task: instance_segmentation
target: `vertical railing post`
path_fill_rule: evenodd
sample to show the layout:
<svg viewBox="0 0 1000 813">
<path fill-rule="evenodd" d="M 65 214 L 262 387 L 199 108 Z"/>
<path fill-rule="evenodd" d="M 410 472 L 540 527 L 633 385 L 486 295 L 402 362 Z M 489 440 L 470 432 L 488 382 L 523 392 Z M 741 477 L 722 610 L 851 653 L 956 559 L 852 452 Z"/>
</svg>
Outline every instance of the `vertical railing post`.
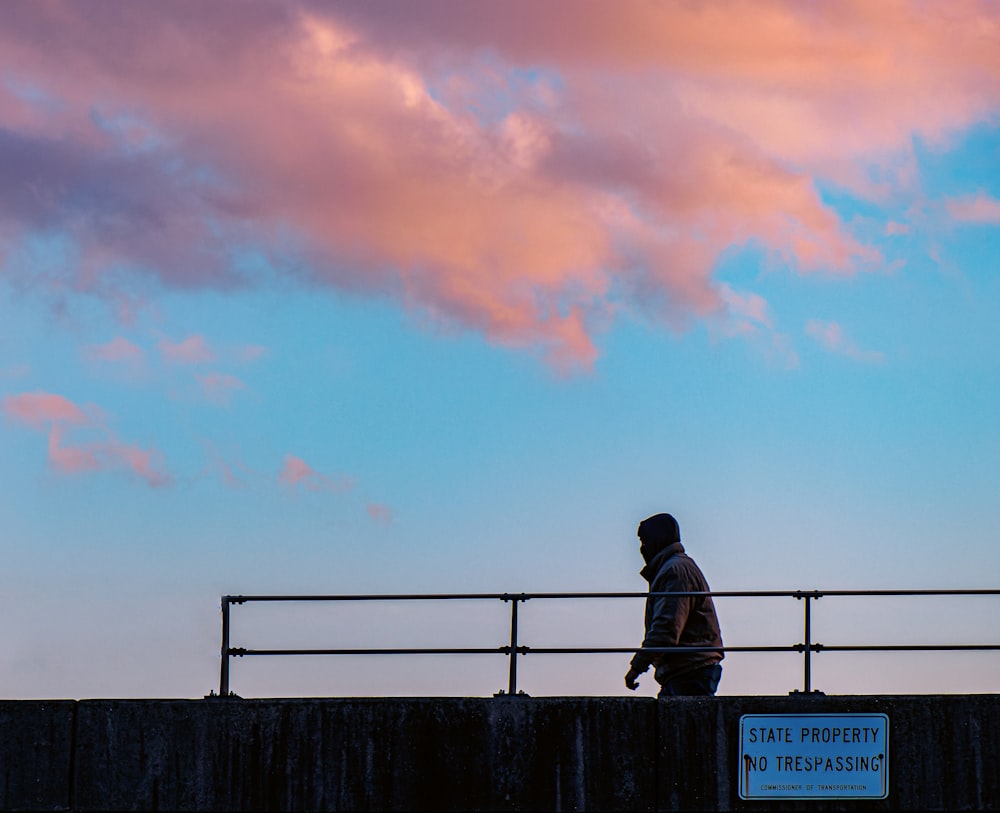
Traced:
<svg viewBox="0 0 1000 813">
<path fill-rule="evenodd" d="M 228 697 L 230 691 L 229 686 L 230 646 L 230 596 L 223 596 L 221 605 L 222 613 L 222 633 L 220 679 L 220 697 Z"/>
<path fill-rule="evenodd" d="M 804 693 L 811 693 L 811 596 L 805 594 L 804 616 Z"/>
<path fill-rule="evenodd" d="M 515 695 L 517 690 L 516 686 L 517 682 L 517 655 L 518 609 L 519 597 L 510 597 L 512 607 L 511 612 L 511 622 L 509 668 L 508 695 Z"/>
</svg>

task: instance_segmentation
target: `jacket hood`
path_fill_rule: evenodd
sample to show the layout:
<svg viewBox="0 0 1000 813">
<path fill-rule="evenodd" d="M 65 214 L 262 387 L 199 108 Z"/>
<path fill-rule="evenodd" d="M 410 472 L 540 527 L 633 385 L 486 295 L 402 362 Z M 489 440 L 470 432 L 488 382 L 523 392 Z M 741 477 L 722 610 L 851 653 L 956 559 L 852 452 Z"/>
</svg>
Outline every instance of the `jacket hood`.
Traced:
<svg viewBox="0 0 1000 813">
<path fill-rule="evenodd" d="M 641 543 L 641 550 L 644 560 L 648 563 L 661 552 L 674 543 L 679 543 L 681 539 L 678 523 L 672 515 L 667 513 L 660 513 L 643 520 L 638 527 L 637 534 Z"/>
</svg>

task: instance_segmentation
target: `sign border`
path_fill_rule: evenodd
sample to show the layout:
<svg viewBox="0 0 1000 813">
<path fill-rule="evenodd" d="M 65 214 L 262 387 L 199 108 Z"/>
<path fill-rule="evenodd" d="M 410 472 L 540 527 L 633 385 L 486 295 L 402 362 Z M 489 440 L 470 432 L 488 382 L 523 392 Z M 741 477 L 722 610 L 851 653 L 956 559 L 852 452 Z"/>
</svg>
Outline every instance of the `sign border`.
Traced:
<svg viewBox="0 0 1000 813">
<path fill-rule="evenodd" d="M 797 712 L 793 713 L 755 713 L 741 714 L 739 718 L 738 749 L 737 753 L 738 795 L 742 801 L 770 801 L 774 802 L 803 800 L 814 801 L 845 801 L 887 799 L 889 792 L 889 757 L 890 723 L 888 715 L 882 712 L 828 712 L 814 713 Z M 743 757 L 744 735 L 744 721 L 749 718 L 820 718 L 818 717 L 841 718 L 883 718 L 885 726 L 885 756 L 882 762 L 882 795 L 849 796 L 813 795 L 778 796 L 744 795 L 744 774 L 741 767 Z"/>
</svg>

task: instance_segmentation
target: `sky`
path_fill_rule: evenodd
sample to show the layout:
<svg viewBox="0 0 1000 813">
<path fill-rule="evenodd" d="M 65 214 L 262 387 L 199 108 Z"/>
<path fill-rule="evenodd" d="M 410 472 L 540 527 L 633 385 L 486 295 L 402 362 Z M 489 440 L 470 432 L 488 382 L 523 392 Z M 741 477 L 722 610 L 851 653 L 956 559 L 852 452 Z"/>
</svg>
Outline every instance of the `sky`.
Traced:
<svg viewBox="0 0 1000 813">
<path fill-rule="evenodd" d="M 1000 559 L 1000 7 L 988 2 L 484 2 L 56 2 L 0 5 L 0 491 L 0 697 L 201 697 L 218 688 L 221 595 L 644 591 L 635 528 L 644 517 L 667 510 L 679 519 L 684 542 L 716 591 L 997 588 Z M 250 648 L 499 647 L 508 642 L 510 605 L 495 601 L 235 606 L 232 645 Z M 231 689 L 244 696 L 489 695 L 507 686 L 507 659 L 495 656 L 235 658 Z M 828 645 L 996 643 L 1000 598 L 829 598 L 814 602 L 813 639 Z M 815 654 L 812 686 L 830 693 L 996 692 L 998 653 Z M 519 607 L 522 645 L 635 647 L 642 640 L 642 599 L 532 601 Z M 519 687 L 531 695 L 624 695 L 628 655 L 528 656 L 519 659 Z M 802 641 L 802 603 L 792 598 L 716 600 L 729 646 L 790 645 Z M 720 694 L 782 694 L 803 686 L 800 655 L 729 654 Z M 656 693 L 649 674 L 637 694 Z"/>
</svg>

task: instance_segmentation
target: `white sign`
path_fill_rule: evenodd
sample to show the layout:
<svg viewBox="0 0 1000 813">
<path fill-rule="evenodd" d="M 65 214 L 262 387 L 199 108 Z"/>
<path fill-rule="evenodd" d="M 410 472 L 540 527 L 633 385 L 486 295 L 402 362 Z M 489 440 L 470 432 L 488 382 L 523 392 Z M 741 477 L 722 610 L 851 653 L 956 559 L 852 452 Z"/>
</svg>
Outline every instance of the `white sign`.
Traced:
<svg viewBox="0 0 1000 813">
<path fill-rule="evenodd" d="M 742 715 L 740 719 L 739 796 L 743 799 L 880 799 L 888 796 L 888 717 L 884 714 L 822 714 L 810 715 L 784 714 L 780 715 Z"/>
</svg>

